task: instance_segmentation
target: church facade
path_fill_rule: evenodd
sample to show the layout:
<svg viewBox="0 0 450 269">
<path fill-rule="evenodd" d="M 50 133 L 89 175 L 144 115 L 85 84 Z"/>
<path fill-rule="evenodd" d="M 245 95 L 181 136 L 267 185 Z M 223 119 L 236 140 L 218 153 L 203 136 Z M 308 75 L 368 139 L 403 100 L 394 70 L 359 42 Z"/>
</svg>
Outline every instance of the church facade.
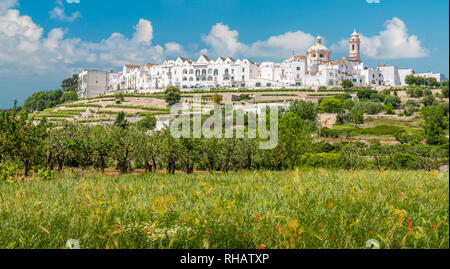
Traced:
<svg viewBox="0 0 450 269">
<path fill-rule="evenodd" d="M 247 59 L 234 59 L 230 57 L 219 57 L 215 59 L 211 59 L 202 54 L 196 61 L 180 57 L 175 60 L 167 60 L 159 65 L 152 64 L 142 65 L 125 65 L 120 73 L 106 73 L 108 82 L 105 91 L 113 92 L 125 90 L 152 91 L 164 89 L 169 86 L 175 86 L 181 89 L 236 88 L 307 88 L 330 87 L 341 87 L 343 80 L 351 80 L 355 86 L 370 87 L 390 86 L 394 87 L 404 85 L 404 76 L 413 73 L 412 69 L 399 69 L 394 66 L 381 66 L 374 68 L 369 67 L 361 61 L 360 48 L 361 43 L 359 35 L 355 30 L 349 39 L 349 55 L 339 60 L 332 60 L 330 51 L 323 43 L 323 38 L 318 36 L 314 45 L 308 49 L 305 56 L 294 55 L 282 62 L 263 62 L 259 64 Z"/>
</svg>

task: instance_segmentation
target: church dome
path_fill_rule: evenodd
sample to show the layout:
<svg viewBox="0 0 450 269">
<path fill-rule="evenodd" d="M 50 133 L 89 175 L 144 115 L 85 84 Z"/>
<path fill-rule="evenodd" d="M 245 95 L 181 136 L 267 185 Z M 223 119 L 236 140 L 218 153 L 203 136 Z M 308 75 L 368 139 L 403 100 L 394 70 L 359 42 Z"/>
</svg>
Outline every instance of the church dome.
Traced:
<svg viewBox="0 0 450 269">
<path fill-rule="evenodd" d="M 317 51 L 329 51 L 329 49 L 321 43 L 323 43 L 323 38 L 320 36 L 319 35 L 316 39 L 316 44 L 312 46 L 312 47 L 308 49 L 308 52 Z"/>
<path fill-rule="evenodd" d="M 316 44 L 309 48 L 307 52 L 307 57 L 311 60 L 321 62 L 326 62 L 330 60 L 330 51 L 327 47 L 323 45 L 323 38 L 319 35 L 316 39 Z"/>
</svg>

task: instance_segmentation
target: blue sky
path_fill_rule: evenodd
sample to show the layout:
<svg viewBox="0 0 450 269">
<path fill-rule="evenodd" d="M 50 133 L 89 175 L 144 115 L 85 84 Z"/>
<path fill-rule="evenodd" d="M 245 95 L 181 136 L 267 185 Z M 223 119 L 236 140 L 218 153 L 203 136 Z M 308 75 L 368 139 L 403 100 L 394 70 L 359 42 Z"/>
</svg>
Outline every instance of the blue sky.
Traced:
<svg viewBox="0 0 450 269">
<path fill-rule="evenodd" d="M 62 79 L 84 68 L 94 68 L 118 71 L 123 63 L 137 64 L 156 63 L 179 56 L 195 58 L 202 53 L 212 57 L 221 56 L 231 56 L 237 58 L 248 58 L 258 62 L 265 60 L 278 61 L 290 56 L 293 50 L 299 55 L 304 55 L 316 35 L 322 35 L 332 52 L 332 58 L 338 59 L 347 54 L 347 40 L 355 28 L 362 36 L 362 60 L 373 67 L 381 63 L 396 65 L 401 68 L 412 67 L 417 72 L 433 71 L 449 75 L 449 2 L 445 0 L 424 1 L 412 0 L 379 0 L 380 3 L 367 3 L 371 0 L 302 0 L 295 1 L 279 0 L 275 1 L 261 0 L 160 0 L 145 1 L 131 0 L 125 1 L 107 0 L 0 0 L 0 91 L 2 95 L 0 108 L 10 107 L 15 98 L 21 103 L 35 91 L 58 88 Z"/>
</svg>

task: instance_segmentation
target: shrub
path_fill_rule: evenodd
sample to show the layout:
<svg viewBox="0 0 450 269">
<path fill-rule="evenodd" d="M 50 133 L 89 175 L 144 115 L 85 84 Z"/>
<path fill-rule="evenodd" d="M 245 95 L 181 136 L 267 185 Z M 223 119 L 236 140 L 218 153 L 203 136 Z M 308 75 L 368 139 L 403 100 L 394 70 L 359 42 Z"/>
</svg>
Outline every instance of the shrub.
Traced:
<svg viewBox="0 0 450 269">
<path fill-rule="evenodd" d="M 316 168 L 318 167 L 325 168 L 340 168 L 341 164 L 340 155 L 335 153 L 316 153 L 314 154 L 309 154 L 303 157 L 300 163 L 304 165 L 304 166 Z"/>
<path fill-rule="evenodd" d="M 4 181 L 5 180 L 14 179 L 16 175 L 20 168 L 20 167 L 19 163 L 15 162 L 7 161 L 3 163 L 0 163 L 0 180 Z"/>
<path fill-rule="evenodd" d="M 368 99 L 370 99 L 372 94 L 377 94 L 377 91 L 373 90 L 371 90 L 365 89 L 367 90 L 362 90 L 358 91 L 357 96 L 359 100 Z"/>
<path fill-rule="evenodd" d="M 394 108 L 397 105 L 401 104 L 401 99 L 397 96 L 392 96 L 390 95 L 385 97 L 384 102 L 386 105 L 389 104 L 391 104 Z"/>
<path fill-rule="evenodd" d="M 355 108 L 359 110 L 362 110 L 365 114 L 369 114 L 372 115 L 380 113 L 382 110 L 383 112 L 384 106 L 380 103 L 379 103 L 368 101 L 363 101 L 365 102 L 360 102 L 355 105 Z"/>
<path fill-rule="evenodd" d="M 53 170 L 47 169 L 39 169 L 38 172 L 38 177 L 42 180 L 53 180 L 54 178 L 54 174 Z"/>
<path fill-rule="evenodd" d="M 324 112 L 331 113 L 338 113 L 342 111 L 344 107 L 344 102 L 342 99 L 334 98 L 324 98 L 318 107 L 318 109 Z"/>
<path fill-rule="evenodd" d="M 391 168 L 396 169 L 420 169 L 419 164 L 418 157 L 412 155 L 408 153 L 406 153 L 398 152 L 394 154 L 392 159 Z"/>
</svg>

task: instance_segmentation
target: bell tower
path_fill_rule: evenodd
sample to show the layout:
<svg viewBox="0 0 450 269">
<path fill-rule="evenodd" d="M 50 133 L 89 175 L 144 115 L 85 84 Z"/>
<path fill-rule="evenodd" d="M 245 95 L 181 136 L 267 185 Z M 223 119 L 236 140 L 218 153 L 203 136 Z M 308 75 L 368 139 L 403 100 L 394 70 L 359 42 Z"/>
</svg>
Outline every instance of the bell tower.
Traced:
<svg viewBox="0 0 450 269">
<path fill-rule="evenodd" d="M 349 56 L 349 60 L 352 62 L 359 64 L 360 62 L 360 40 L 359 35 L 356 31 L 356 29 L 355 29 L 350 39 L 349 45 L 350 44 Z"/>
</svg>

